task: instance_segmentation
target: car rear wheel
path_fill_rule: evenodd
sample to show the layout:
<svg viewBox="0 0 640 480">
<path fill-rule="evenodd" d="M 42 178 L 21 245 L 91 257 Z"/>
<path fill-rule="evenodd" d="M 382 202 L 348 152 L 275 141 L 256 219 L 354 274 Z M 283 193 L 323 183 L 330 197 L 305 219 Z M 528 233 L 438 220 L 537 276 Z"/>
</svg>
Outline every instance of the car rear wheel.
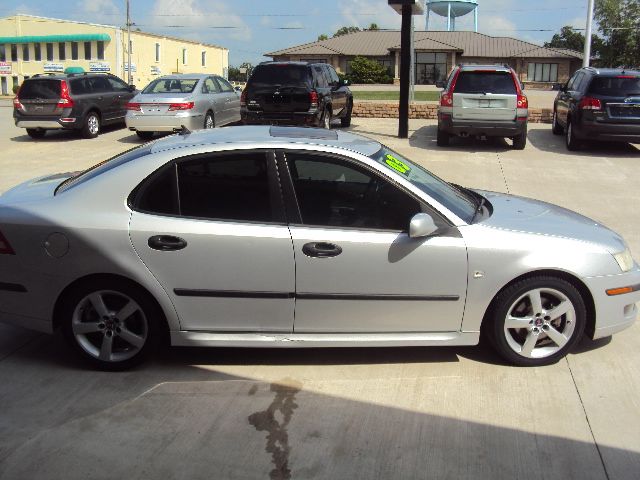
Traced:
<svg viewBox="0 0 640 480">
<path fill-rule="evenodd" d="M 37 139 L 44 137 L 46 133 L 46 130 L 37 128 L 35 129 L 26 129 L 27 134 L 32 138 Z"/>
<path fill-rule="evenodd" d="M 150 131 L 136 131 L 137 136 L 142 139 L 144 140 L 148 140 L 152 138 L 154 134 L 154 132 Z"/>
<path fill-rule="evenodd" d="M 553 134 L 558 135 L 562 135 L 560 134 L 564 133 L 564 129 L 559 125 L 557 118 L 557 113 L 554 109 L 552 121 L 552 130 Z"/>
<path fill-rule="evenodd" d="M 526 129 L 525 131 L 518 135 L 514 137 L 513 138 L 513 148 L 517 150 L 524 150 L 526 145 L 527 139 L 527 134 Z"/>
<path fill-rule="evenodd" d="M 100 129 L 100 120 L 99 115 L 95 112 L 89 112 L 85 118 L 81 133 L 84 138 L 94 138 L 98 136 Z"/>
<path fill-rule="evenodd" d="M 580 142 L 575 136 L 573 127 L 571 119 L 568 119 L 565 134 L 566 146 L 568 150 L 573 151 L 579 150 L 580 146 Z"/>
<path fill-rule="evenodd" d="M 63 327 L 66 338 L 80 356 L 94 367 L 104 370 L 121 370 L 129 368 L 143 360 L 156 344 L 158 333 L 157 323 L 158 315 L 157 308 L 148 296 L 138 289 L 115 281 L 91 282 L 76 289 L 67 297 L 62 310 Z"/>
<path fill-rule="evenodd" d="M 330 106 L 326 106 L 321 121 L 321 127 L 325 129 L 330 129 L 331 127 L 331 115 Z"/>
<path fill-rule="evenodd" d="M 351 125 L 351 121 L 353 106 L 353 102 L 349 101 L 346 114 L 345 117 L 341 118 L 341 126 L 344 127 L 348 127 Z"/>
<path fill-rule="evenodd" d="M 442 147 L 443 146 L 447 146 L 449 145 L 450 135 L 446 132 L 438 128 L 437 133 L 437 145 Z"/>
<path fill-rule="evenodd" d="M 204 122 L 204 128 L 206 129 L 210 129 L 215 128 L 215 120 L 213 115 L 211 112 L 207 112 Z"/>
<path fill-rule="evenodd" d="M 493 301 L 485 331 L 497 352 L 510 363 L 523 366 L 537 366 L 551 364 L 565 356 L 582 336 L 586 321 L 586 310 L 583 298 L 572 284 L 560 278 L 545 276 L 527 278 L 513 284 L 499 293 Z"/>
</svg>

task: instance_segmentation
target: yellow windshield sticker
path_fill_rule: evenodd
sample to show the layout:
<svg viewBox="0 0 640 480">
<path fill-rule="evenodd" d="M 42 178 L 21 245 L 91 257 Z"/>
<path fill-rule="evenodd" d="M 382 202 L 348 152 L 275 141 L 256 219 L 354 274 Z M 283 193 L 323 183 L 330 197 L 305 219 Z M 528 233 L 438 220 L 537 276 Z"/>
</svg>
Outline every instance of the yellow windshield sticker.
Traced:
<svg viewBox="0 0 640 480">
<path fill-rule="evenodd" d="M 385 162 L 387 166 L 400 173 L 407 176 L 411 170 L 411 168 L 393 156 L 388 153 L 385 157 Z"/>
</svg>

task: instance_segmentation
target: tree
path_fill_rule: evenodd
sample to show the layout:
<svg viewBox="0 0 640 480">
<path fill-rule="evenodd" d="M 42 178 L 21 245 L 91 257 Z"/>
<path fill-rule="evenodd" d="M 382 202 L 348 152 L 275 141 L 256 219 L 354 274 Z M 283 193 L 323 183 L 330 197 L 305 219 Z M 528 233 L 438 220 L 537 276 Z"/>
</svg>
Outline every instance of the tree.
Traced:
<svg viewBox="0 0 640 480">
<path fill-rule="evenodd" d="M 228 80 L 233 81 L 244 81 L 246 77 L 242 73 L 241 75 L 238 67 L 229 66 L 228 73 Z"/>
<path fill-rule="evenodd" d="M 326 40 L 329 38 L 326 34 L 322 34 L 318 36 L 317 41 L 321 41 Z"/>
<path fill-rule="evenodd" d="M 386 68 L 378 62 L 364 57 L 358 56 L 351 61 L 351 72 L 349 75 L 349 79 L 354 83 L 363 83 L 367 84 L 378 83 L 390 83 L 392 80 L 388 73 Z"/>
<path fill-rule="evenodd" d="M 600 63 L 605 66 L 614 67 L 635 67 L 640 66 L 640 0 L 596 0 L 594 16 L 604 40 L 604 44 L 600 56 Z"/>
<path fill-rule="evenodd" d="M 550 42 L 545 42 L 544 47 L 555 48 L 570 49 L 575 51 L 584 52 L 585 38 L 584 34 L 575 30 L 570 26 L 563 26 L 559 33 L 554 34 Z M 592 36 L 592 44 L 591 53 L 592 57 L 600 57 L 603 47 L 603 40 L 594 33 Z"/>
<path fill-rule="evenodd" d="M 360 27 L 354 26 L 344 26 L 340 28 L 339 28 L 333 36 L 333 37 L 337 37 L 343 35 L 354 33 L 361 31 Z"/>
<path fill-rule="evenodd" d="M 376 31 L 380 29 L 376 23 L 371 23 L 369 27 L 365 30 L 374 31 Z"/>
</svg>

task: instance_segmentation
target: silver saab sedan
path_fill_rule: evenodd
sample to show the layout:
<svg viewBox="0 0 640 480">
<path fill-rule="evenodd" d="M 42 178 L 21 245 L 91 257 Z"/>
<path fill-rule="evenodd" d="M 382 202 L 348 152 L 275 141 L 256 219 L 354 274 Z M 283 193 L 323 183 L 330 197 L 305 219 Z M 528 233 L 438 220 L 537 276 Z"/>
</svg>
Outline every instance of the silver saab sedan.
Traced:
<svg viewBox="0 0 640 480">
<path fill-rule="evenodd" d="M 586 332 L 594 340 L 624 330 L 635 321 L 640 293 L 640 270 L 621 237 L 604 226 L 566 209 L 526 198 L 453 186 L 379 143 L 344 131 L 282 127 L 240 127 L 178 134 L 132 149 L 80 174 L 48 176 L 22 184 L 0 196 L 0 320 L 49 333 L 60 327 L 77 351 L 96 367 L 121 370 L 143 359 L 161 338 L 181 346 L 296 347 L 474 345 L 484 333 L 506 361 L 525 366 L 550 364 L 564 356 Z"/>
<path fill-rule="evenodd" d="M 200 74 L 177 74 L 160 77 L 154 80 L 126 105 L 125 123 L 130 130 L 135 131 L 140 138 L 149 139 L 157 132 L 171 132 L 184 126 L 191 130 L 212 128 L 240 121 L 240 96 L 228 81 L 216 75 Z"/>
</svg>

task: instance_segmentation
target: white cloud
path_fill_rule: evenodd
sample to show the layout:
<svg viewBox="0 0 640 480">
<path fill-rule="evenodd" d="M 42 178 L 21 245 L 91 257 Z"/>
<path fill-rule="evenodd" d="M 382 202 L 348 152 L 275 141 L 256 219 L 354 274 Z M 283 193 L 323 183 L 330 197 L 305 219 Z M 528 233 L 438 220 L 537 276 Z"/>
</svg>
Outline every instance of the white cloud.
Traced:
<svg viewBox="0 0 640 480">
<path fill-rule="evenodd" d="M 251 41 L 252 34 L 248 25 L 237 15 L 231 12 L 230 8 L 222 1 L 178 0 L 156 0 L 151 10 L 151 18 L 147 23 L 155 28 L 170 31 L 172 35 L 180 35 L 203 40 L 210 37 L 229 38 L 242 41 Z"/>
<path fill-rule="evenodd" d="M 115 5 L 113 0 L 93 0 L 89 1 L 76 1 L 76 10 L 79 14 L 94 15 L 116 15 L 121 13 L 120 9 Z"/>
<path fill-rule="evenodd" d="M 268 26 L 272 24 L 272 20 L 271 17 L 263 16 L 260 19 L 260 24 L 263 26 Z"/>
<path fill-rule="evenodd" d="M 517 28 L 515 24 L 509 20 L 499 15 L 495 15 L 493 16 L 487 16 L 483 18 L 483 22 L 479 26 L 479 32 L 494 36 L 518 38 Z"/>
<path fill-rule="evenodd" d="M 351 0 L 342 2 L 340 9 L 344 22 L 341 26 L 357 26 L 361 28 L 366 28 L 372 23 L 376 23 L 380 29 L 399 29 L 401 22 L 401 16 L 396 13 L 388 4 L 387 0 Z M 415 17 L 417 25 L 421 17 Z"/>
</svg>

